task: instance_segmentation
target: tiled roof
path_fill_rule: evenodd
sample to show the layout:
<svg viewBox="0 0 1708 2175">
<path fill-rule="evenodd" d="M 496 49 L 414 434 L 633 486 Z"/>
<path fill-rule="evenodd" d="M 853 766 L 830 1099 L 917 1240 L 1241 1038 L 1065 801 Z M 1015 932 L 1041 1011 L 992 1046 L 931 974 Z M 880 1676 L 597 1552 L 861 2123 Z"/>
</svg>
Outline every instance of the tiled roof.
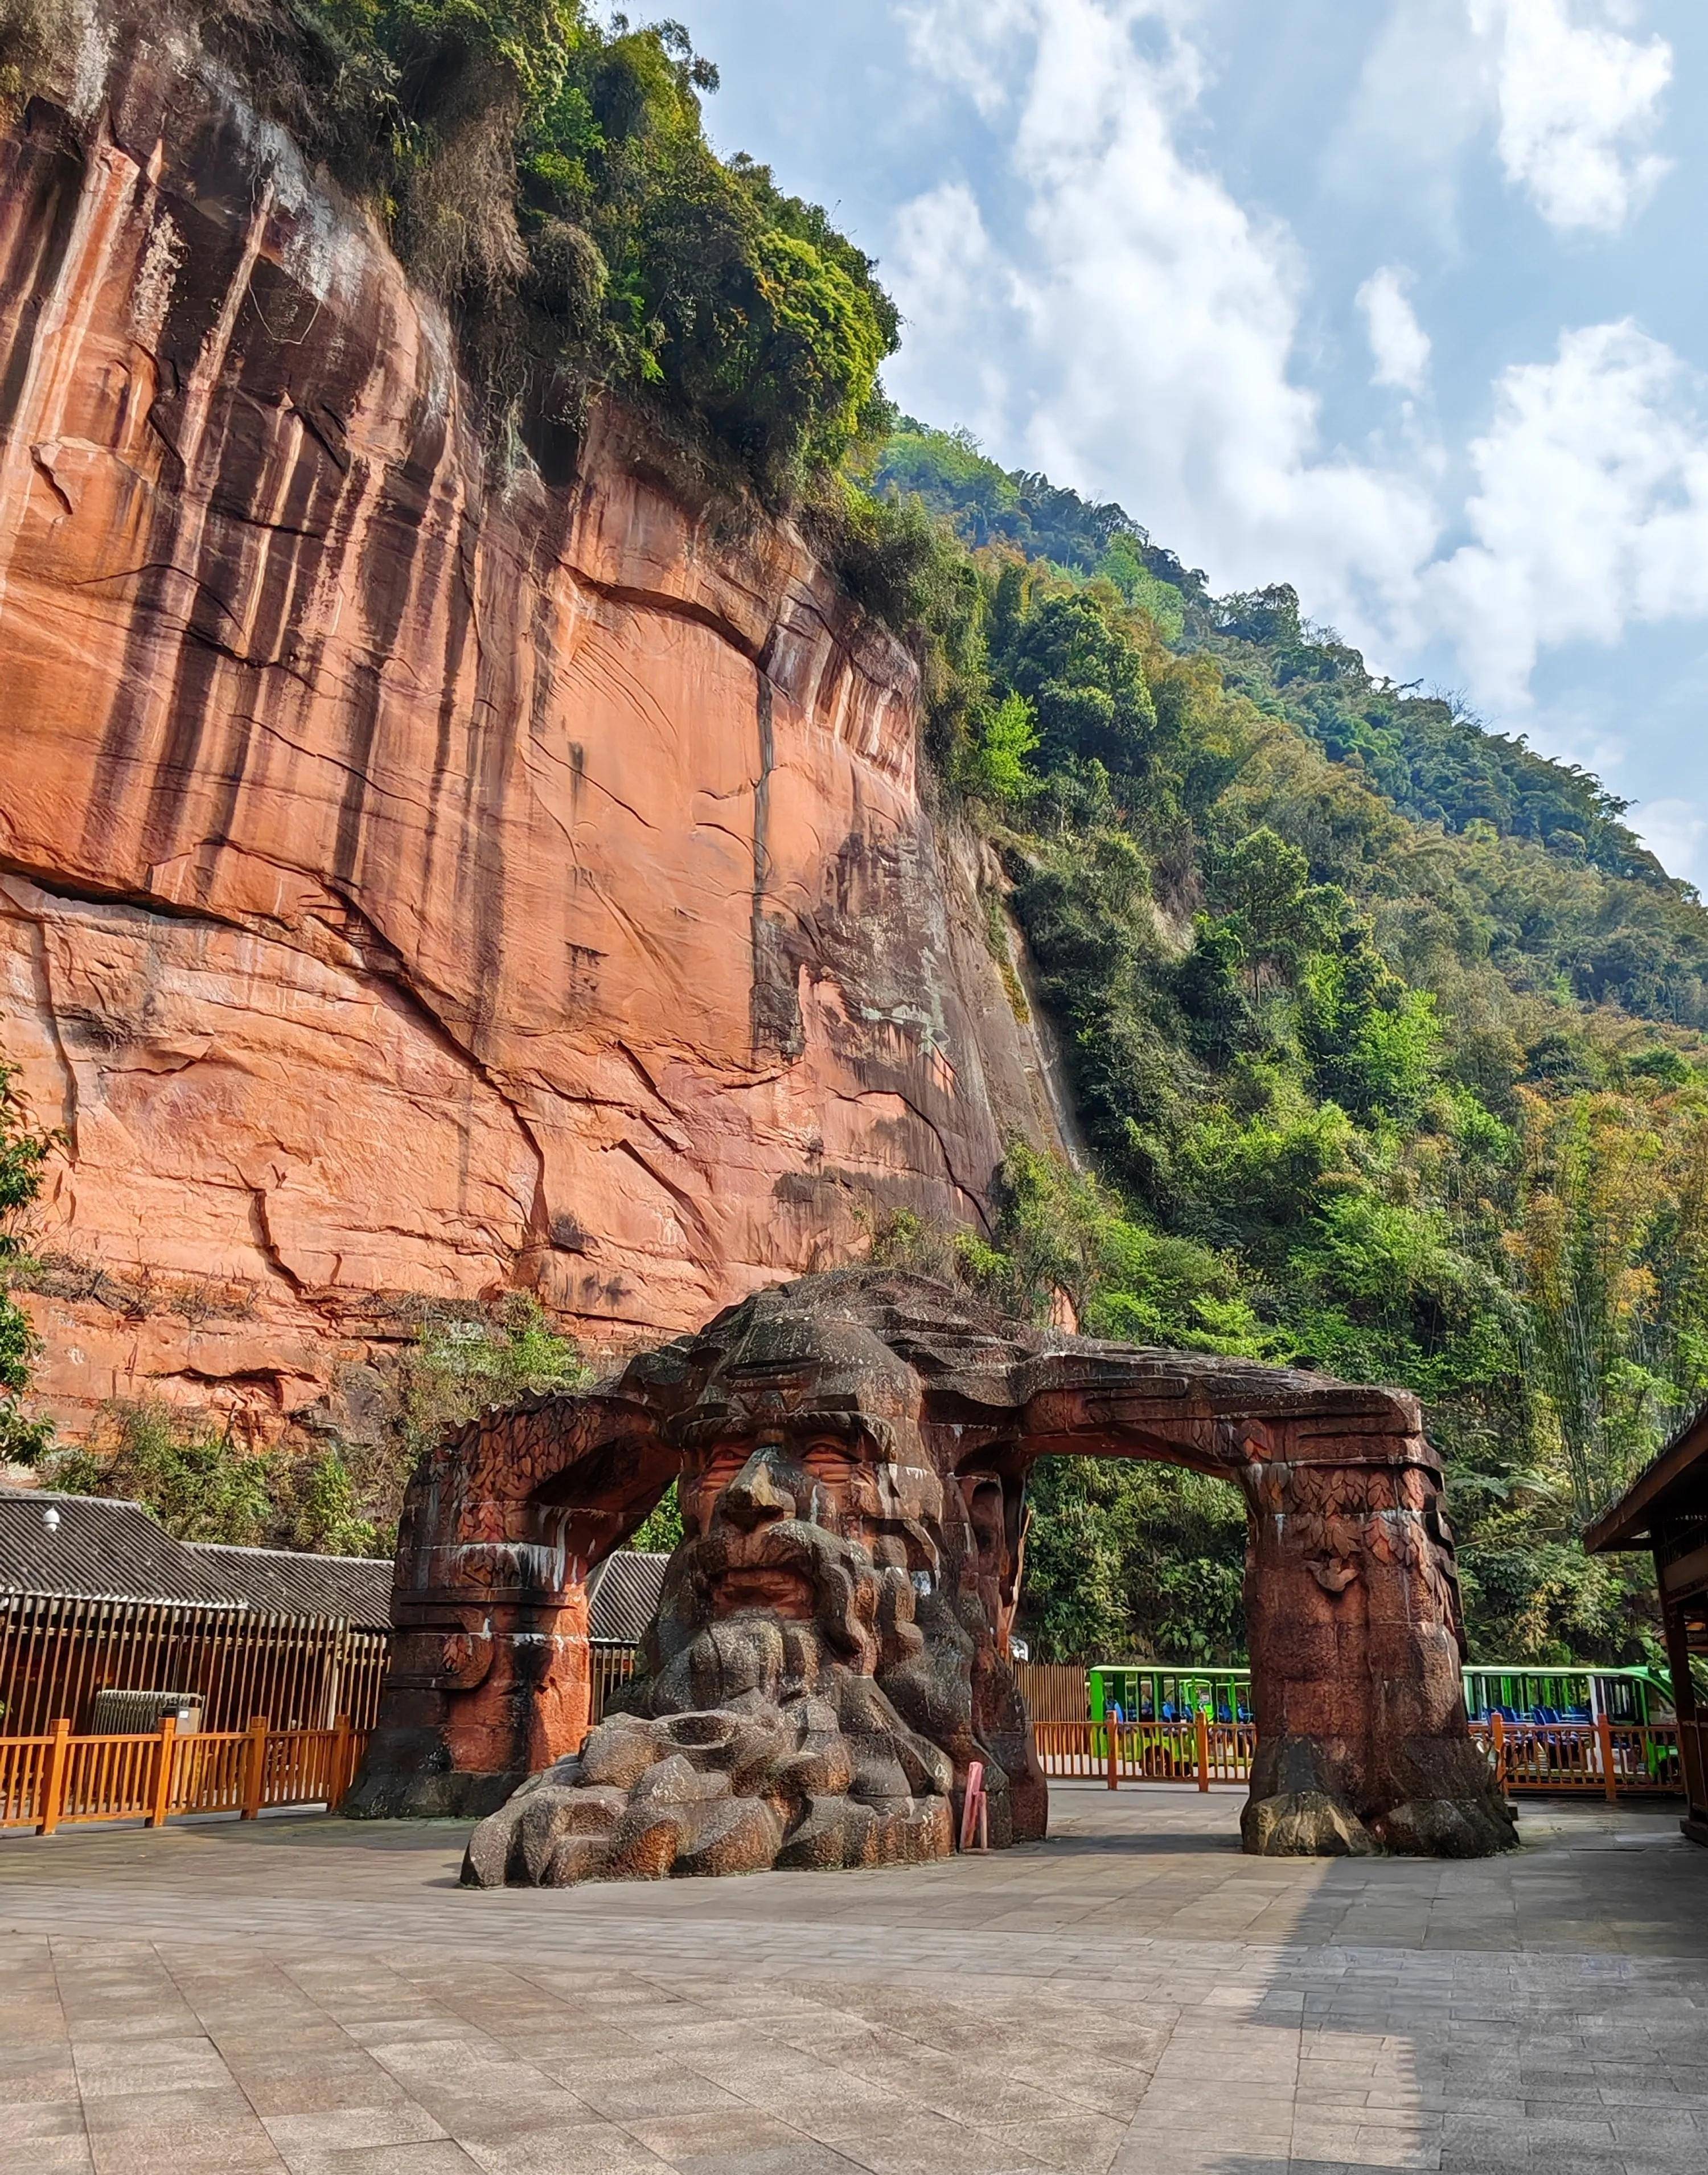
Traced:
<svg viewBox="0 0 1708 2175">
<path fill-rule="evenodd" d="M 207 1543 L 190 1543 L 185 1551 L 205 1562 L 227 1587 L 247 1599 L 254 1609 L 303 1616 L 333 1618 L 361 1628 L 389 1629 L 393 1565 L 391 1559 L 364 1559 Z"/>
<path fill-rule="evenodd" d="M 388 1626 L 392 1566 L 388 1560 L 301 1555 L 290 1552 L 179 1543 L 136 1503 L 30 1489 L 0 1488 L 0 1592 L 165 1602 L 335 1618 L 358 1626 Z"/>
<path fill-rule="evenodd" d="M 669 1554 L 621 1550 L 614 1553 L 594 1570 L 589 1580 L 589 1637 L 595 1642 L 626 1646 L 637 1645 L 657 1610 Z"/>
<path fill-rule="evenodd" d="M 176 1541 L 138 1504 L 27 1489 L 0 1489 L 0 1592 L 236 1606 L 241 1601 L 215 1566 Z"/>
<path fill-rule="evenodd" d="M 390 1559 L 339 1557 L 175 1540 L 137 1503 L 0 1486 L 0 1592 L 165 1602 L 336 1619 L 361 1628 L 388 1628 L 393 1570 Z M 595 1569 L 589 1583 L 590 1636 L 601 1644 L 637 1646 L 657 1610 L 668 1554 L 618 1550 Z M 57 1527 L 50 1527 L 46 1513 L 57 1513 Z"/>
</svg>

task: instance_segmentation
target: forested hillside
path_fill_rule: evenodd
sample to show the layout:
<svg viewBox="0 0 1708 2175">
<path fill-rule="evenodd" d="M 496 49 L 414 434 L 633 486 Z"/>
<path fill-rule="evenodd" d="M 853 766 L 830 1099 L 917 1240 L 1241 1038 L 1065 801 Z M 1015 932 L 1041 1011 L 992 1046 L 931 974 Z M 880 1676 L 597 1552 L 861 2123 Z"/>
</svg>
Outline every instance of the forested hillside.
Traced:
<svg viewBox="0 0 1708 2175">
<path fill-rule="evenodd" d="M 1647 1570 L 1586 1559 L 1575 1533 L 1708 1386 L 1708 1057 L 1701 1043 L 1708 914 L 1640 845 L 1597 780 L 1482 729 L 1449 702 L 1383 683 L 1334 634 L 1305 626 L 1289 588 L 1218 599 L 1125 513 L 989 462 L 969 440 L 903 421 L 870 464 L 870 485 L 919 558 L 917 638 L 937 662 L 932 740 L 944 779 L 995 843 L 1006 879 L 990 903 L 993 943 L 1021 931 L 1060 1035 L 1095 1168 L 1072 1174 L 1016 1149 L 1006 1164 L 1005 1251 L 962 1242 L 962 1272 L 1032 1306 L 1063 1287 L 1094 1332 L 1291 1360 L 1417 1389 L 1450 1463 L 1472 1637 L 1478 1652 L 1633 1657 L 1648 1649 Z M 1231 1654 L 1239 1650 L 1239 1510 L 1213 1482 L 1111 1465 L 1045 1478 L 1031 1541 L 1030 1624 L 1043 1651 Z"/>
</svg>

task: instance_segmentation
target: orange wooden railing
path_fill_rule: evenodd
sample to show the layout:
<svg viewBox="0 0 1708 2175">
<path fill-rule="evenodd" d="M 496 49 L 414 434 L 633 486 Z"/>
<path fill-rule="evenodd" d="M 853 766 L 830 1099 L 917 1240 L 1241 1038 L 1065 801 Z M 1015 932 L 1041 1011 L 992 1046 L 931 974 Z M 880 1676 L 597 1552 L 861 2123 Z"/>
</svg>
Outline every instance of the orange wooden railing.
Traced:
<svg viewBox="0 0 1708 2175">
<path fill-rule="evenodd" d="M 1472 1738 L 1488 1754 L 1509 1793 L 1594 1793 L 1612 1802 L 1631 1796 L 1684 1796 L 1686 1779 L 1678 1725 L 1619 1725 L 1603 1719 L 1597 1724 L 1510 1724 L 1495 1721 L 1472 1724 Z M 1034 1749 L 1047 1777 L 1099 1780 L 1113 1789 L 1123 1782 L 1169 1782 L 1199 1785 L 1249 1781 L 1257 1744 L 1255 1727 L 1212 1722 L 1202 1715 L 1174 1723 L 1036 1721 L 1031 1726 Z"/>
<path fill-rule="evenodd" d="M 1255 1729 L 1249 1725 L 1219 1722 L 1202 1715 L 1173 1722 L 1038 1721 L 1031 1725 L 1034 1749 L 1046 1776 L 1099 1780 L 1114 1788 L 1125 1780 L 1192 1783 L 1206 1791 L 1212 1782 L 1241 1782 L 1249 1779 L 1255 1748 Z"/>
<path fill-rule="evenodd" d="M 1472 1738 L 1486 1750 L 1509 1794 L 1595 1793 L 1613 1803 L 1629 1796 L 1682 1796 L 1686 1793 L 1678 1726 L 1615 1724 L 1603 1717 L 1596 1723 L 1512 1723 L 1496 1717 L 1471 1724 Z"/>
<path fill-rule="evenodd" d="M 342 1717 L 330 1728 L 274 1732 L 259 1717 L 247 1730 L 177 1733 L 171 1718 L 147 1735 L 73 1736 L 62 1720 L 46 1736 L 0 1739 L 0 1826 L 31 1826 L 44 1835 L 65 1824 L 142 1818 L 153 1827 L 177 1814 L 230 1811 L 251 1820 L 269 1807 L 323 1804 L 335 1810 L 350 1788 L 366 1736 Z"/>
</svg>

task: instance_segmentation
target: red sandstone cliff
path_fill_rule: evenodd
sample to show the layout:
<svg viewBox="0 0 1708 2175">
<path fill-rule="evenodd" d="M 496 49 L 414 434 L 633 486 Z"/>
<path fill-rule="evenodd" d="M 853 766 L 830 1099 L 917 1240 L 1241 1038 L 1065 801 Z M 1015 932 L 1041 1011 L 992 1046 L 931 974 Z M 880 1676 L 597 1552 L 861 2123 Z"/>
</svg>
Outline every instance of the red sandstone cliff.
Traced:
<svg viewBox="0 0 1708 2175">
<path fill-rule="evenodd" d="M 990 964 L 968 876 L 949 867 L 919 800 L 913 667 L 894 641 L 856 613 L 787 526 L 756 521 L 735 537 L 661 475 L 634 426 L 596 414 L 568 473 L 549 480 L 527 459 L 496 480 L 479 445 L 442 315 L 411 288 L 371 220 L 314 176 L 195 49 L 160 29 L 153 46 L 66 53 L 57 95 L 16 117 L 0 154 L 0 1051 L 22 1064 L 35 1114 L 65 1128 L 41 1242 L 63 1258 L 36 1315 L 50 1343 L 42 1387 L 61 1415 L 153 1387 L 277 1422 L 387 1333 L 399 1293 L 470 1296 L 525 1286 L 599 1338 L 691 1322 L 759 1283 L 849 1254 L 870 1204 L 974 1222 L 1006 1129 L 1044 1127 L 1034 1058 Z"/>
</svg>

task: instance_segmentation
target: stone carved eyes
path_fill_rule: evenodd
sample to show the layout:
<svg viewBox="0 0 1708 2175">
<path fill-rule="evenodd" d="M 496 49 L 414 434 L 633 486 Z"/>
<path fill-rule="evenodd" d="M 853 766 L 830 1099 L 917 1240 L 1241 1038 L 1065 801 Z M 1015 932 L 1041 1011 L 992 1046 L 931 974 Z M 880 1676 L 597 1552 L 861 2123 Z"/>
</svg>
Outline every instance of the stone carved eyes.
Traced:
<svg viewBox="0 0 1708 2175">
<path fill-rule="evenodd" d="M 814 1442 L 800 1459 L 803 1467 L 815 1480 L 828 1487 L 835 1488 L 845 1486 L 854 1472 L 856 1462 L 843 1445 L 835 1440 L 827 1440 Z"/>
<path fill-rule="evenodd" d="M 723 1445 L 716 1451 L 700 1476 L 699 1486 L 713 1494 L 719 1492 L 733 1480 L 746 1462 L 751 1453 L 746 1445 L 736 1444 Z"/>
<path fill-rule="evenodd" d="M 862 1462 L 843 1443 L 832 1438 L 821 1438 L 803 1448 L 779 1446 L 773 1455 L 785 1487 L 789 1467 L 798 1468 L 819 1484 L 832 1491 L 846 1489 Z M 693 1484 L 708 1502 L 723 1491 L 742 1470 L 754 1453 L 751 1444 L 736 1442 L 718 1447 Z"/>
</svg>

